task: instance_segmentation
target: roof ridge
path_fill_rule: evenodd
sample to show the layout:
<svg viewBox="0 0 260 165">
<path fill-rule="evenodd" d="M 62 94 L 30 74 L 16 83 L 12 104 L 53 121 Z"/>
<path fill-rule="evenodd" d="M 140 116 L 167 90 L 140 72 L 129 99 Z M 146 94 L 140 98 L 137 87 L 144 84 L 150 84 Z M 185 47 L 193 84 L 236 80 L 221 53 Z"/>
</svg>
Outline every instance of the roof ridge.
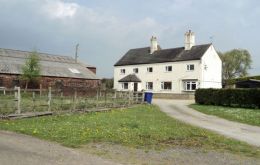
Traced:
<svg viewBox="0 0 260 165">
<path fill-rule="evenodd" d="M 159 50 L 157 51 L 168 50 L 175 49 L 184 48 L 184 46 L 179 46 L 181 47 L 169 48 L 164 49 L 162 48 Z M 212 45 L 212 43 L 210 43 L 206 44 L 195 45 L 192 47 L 204 46 L 208 45 Z M 142 47 L 129 49 L 132 50 L 141 49 L 150 48 L 148 45 L 147 47 Z M 160 46 L 159 44 L 158 46 Z"/>
<path fill-rule="evenodd" d="M 73 59 L 73 57 L 65 55 L 51 54 L 50 53 L 38 52 L 36 49 L 36 51 L 38 54 L 42 54 L 54 56 L 61 57 L 68 57 Z M 32 53 L 33 51 L 20 50 L 16 49 L 4 48 L 0 48 L 0 49 L 7 50 L 16 51 L 21 52 Z"/>
</svg>

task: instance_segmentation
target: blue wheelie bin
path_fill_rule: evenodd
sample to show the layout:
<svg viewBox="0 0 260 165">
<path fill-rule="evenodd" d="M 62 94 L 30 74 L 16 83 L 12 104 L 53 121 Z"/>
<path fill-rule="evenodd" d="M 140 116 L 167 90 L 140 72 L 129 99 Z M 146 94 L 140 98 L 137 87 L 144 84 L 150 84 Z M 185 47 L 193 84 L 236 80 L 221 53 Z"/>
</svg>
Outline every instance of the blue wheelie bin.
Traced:
<svg viewBox="0 0 260 165">
<path fill-rule="evenodd" d="M 153 93 L 151 92 L 145 92 L 144 101 L 145 101 L 150 104 L 152 103 L 152 101 Z"/>
</svg>

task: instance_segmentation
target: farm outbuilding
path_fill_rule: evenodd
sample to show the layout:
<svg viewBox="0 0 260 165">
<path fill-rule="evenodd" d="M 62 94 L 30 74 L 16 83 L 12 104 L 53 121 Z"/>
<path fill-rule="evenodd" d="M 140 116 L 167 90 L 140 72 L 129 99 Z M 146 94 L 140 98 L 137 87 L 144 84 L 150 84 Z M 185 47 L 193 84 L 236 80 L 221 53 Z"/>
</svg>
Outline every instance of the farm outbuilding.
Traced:
<svg viewBox="0 0 260 165">
<path fill-rule="evenodd" d="M 52 87 L 60 89 L 73 89 L 77 88 L 86 89 L 96 89 L 100 84 L 100 79 L 96 75 L 96 67 L 88 65 L 78 61 L 73 58 L 68 56 L 54 55 L 43 53 L 36 53 L 39 55 L 39 59 L 41 68 L 41 76 L 37 84 L 30 84 L 29 88 L 38 88 L 47 89 L 48 87 Z M 11 88 L 18 86 L 24 87 L 24 82 L 20 80 L 20 76 L 22 73 L 22 68 L 25 64 L 26 61 L 32 52 L 8 49 L 4 49 L 0 48 L 0 87 Z"/>
</svg>

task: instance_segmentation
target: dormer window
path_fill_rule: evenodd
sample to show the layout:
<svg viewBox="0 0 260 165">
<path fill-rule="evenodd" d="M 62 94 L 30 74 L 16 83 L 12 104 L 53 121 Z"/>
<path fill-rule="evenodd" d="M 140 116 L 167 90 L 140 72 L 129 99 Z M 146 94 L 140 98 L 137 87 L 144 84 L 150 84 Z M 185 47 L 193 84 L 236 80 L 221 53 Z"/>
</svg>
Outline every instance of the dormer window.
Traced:
<svg viewBox="0 0 260 165">
<path fill-rule="evenodd" d="M 193 71 L 195 69 L 194 64 L 188 64 L 187 67 L 188 72 L 189 71 Z"/>
<path fill-rule="evenodd" d="M 120 74 L 125 74 L 126 70 L 125 72 L 125 69 L 121 69 L 120 72 Z"/>
</svg>

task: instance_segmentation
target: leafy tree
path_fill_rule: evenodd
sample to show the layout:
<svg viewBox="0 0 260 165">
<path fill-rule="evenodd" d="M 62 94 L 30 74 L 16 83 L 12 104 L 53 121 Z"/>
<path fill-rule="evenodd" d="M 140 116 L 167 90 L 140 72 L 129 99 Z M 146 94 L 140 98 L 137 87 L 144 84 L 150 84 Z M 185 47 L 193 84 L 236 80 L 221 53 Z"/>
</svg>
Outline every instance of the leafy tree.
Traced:
<svg viewBox="0 0 260 165">
<path fill-rule="evenodd" d="M 223 69 L 222 73 L 223 79 L 224 81 L 239 77 L 244 77 L 248 75 L 248 69 L 252 68 L 251 67 L 251 64 L 252 62 L 250 53 L 246 50 L 244 49 L 234 49 L 230 51 L 224 53 L 218 52 L 220 57 L 222 60 L 222 69 Z"/>
<path fill-rule="evenodd" d="M 102 87 L 104 88 L 105 87 L 107 89 L 112 89 L 113 87 L 113 83 L 114 79 L 113 78 L 107 79 L 109 78 L 103 78 L 101 81 Z"/>
<path fill-rule="evenodd" d="M 26 85 L 25 90 L 27 90 L 28 86 L 29 83 L 33 83 L 37 82 L 40 76 L 40 68 L 39 57 L 37 51 L 33 51 L 29 56 L 25 63 L 25 64 L 22 68 L 22 72 L 21 79 L 25 81 L 26 81 Z"/>
</svg>

